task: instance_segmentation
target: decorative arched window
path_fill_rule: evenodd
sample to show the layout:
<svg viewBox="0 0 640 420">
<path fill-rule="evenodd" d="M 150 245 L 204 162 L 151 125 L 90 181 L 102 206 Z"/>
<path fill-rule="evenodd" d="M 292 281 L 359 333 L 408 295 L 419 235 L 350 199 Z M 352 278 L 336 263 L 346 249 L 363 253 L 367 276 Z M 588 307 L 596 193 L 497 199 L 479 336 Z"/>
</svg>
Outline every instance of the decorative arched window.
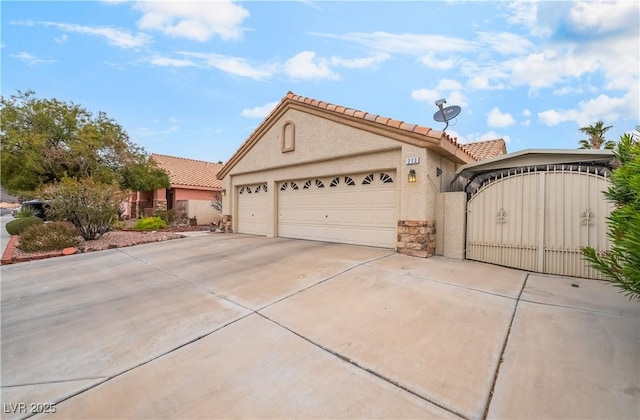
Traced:
<svg viewBox="0 0 640 420">
<path fill-rule="evenodd" d="M 317 188 L 324 188 L 324 186 L 323 182 L 317 179 L 316 178 L 315 183 Z"/>
<path fill-rule="evenodd" d="M 347 176 L 345 176 L 344 179 L 344 183 L 349 186 L 355 186 L 356 184 L 352 178 Z"/>
<path fill-rule="evenodd" d="M 369 174 L 363 179 L 362 183 L 363 185 L 367 185 L 372 184 L 374 180 L 374 176 L 373 174 Z"/>
<path fill-rule="evenodd" d="M 304 189 L 309 189 L 311 186 L 311 180 L 307 180 L 304 185 L 303 188 Z"/>
<path fill-rule="evenodd" d="M 380 179 L 382 183 L 393 183 L 393 180 L 390 175 L 389 175 L 385 173 L 380 173 Z"/>
<path fill-rule="evenodd" d="M 282 184 L 280 188 L 280 191 L 285 191 L 288 187 L 288 183 L 286 182 Z"/>
<path fill-rule="evenodd" d="M 297 190 L 299 189 L 297 184 L 295 182 L 291 182 L 291 189 L 293 190 Z"/>
<path fill-rule="evenodd" d="M 286 121 L 283 126 L 282 131 L 282 138 L 281 149 L 282 153 L 294 151 L 295 147 L 295 124 L 291 121 Z"/>
<path fill-rule="evenodd" d="M 241 187 L 243 188 L 240 188 L 239 193 L 240 194 L 244 194 L 245 192 L 245 187 Z"/>
<path fill-rule="evenodd" d="M 337 177 L 333 179 L 330 184 L 330 187 L 337 187 L 339 185 L 340 181 L 339 177 Z"/>
</svg>

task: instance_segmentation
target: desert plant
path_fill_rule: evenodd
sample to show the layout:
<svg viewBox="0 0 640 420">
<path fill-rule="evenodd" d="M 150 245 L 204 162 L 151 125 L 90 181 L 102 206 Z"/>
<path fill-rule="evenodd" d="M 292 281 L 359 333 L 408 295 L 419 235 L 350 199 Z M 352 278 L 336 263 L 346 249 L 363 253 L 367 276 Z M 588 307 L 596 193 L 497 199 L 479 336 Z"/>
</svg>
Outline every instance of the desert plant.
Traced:
<svg viewBox="0 0 640 420">
<path fill-rule="evenodd" d="M 74 180 L 68 178 L 44 191 L 49 200 L 50 208 L 47 213 L 52 220 L 68 220 L 75 226 L 82 237 L 86 240 L 93 240 L 97 239 L 110 229 L 111 222 L 116 220 L 120 203 L 127 195 L 115 185 L 106 185 L 89 178 Z"/>
<path fill-rule="evenodd" d="M 26 205 L 28 206 L 22 206 L 19 210 L 15 212 L 14 217 L 19 218 L 31 217 L 36 216 L 36 212 L 34 208 L 30 206 Z"/>
<path fill-rule="evenodd" d="M 141 231 L 148 231 L 161 229 L 167 226 L 167 223 L 162 219 L 158 217 L 149 217 L 139 220 L 134 226 L 134 230 Z"/>
<path fill-rule="evenodd" d="M 20 236 L 18 248 L 24 251 L 28 252 L 47 251 L 58 250 L 78 245 L 79 241 L 78 236 L 78 232 L 72 224 L 67 222 L 52 222 L 47 224 L 33 225 L 27 228 Z"/>
<path fill-rule="evenodd" d="M 165 221 L 166 225 L 170 225 L 174 222 L 175 218 L 175 211 L 172 209 L 168 210 L 162 211 L 156 211 L 154 215 L 156 217 L 158 217 Z"/>
<path fill-rule="evenodd" d="M 11 221 L 6 224 L 6 228 L 7 232 L 11 235 L 20 235 L 24 230 L 33 225 L 38 225 L 43 224 L 42 219 L 34 216 L 28 217 L 22 217 Z"/>
<path fill-rule="evenodd" d="M 626 134 L 621 137 L 614 150 L 615 155 L 620 164 L 618 168 L 614 170 L 611 179 L 611 185 L 605 194 L 608 199 L 616 204 L 616 208 L 611 214 L 607 222 L 609 229 L 608 234 L 612 245 L 610 250 L 600 254 L 594 249 L 590 247 L 583 249 L 583 254 L 593 267 L 602 273 L 618 287 L 631 299 L 640 300 L 640 143 L 637 135 Z M 640 134 L 640 126 L 635 129 Z"/>
</svg>

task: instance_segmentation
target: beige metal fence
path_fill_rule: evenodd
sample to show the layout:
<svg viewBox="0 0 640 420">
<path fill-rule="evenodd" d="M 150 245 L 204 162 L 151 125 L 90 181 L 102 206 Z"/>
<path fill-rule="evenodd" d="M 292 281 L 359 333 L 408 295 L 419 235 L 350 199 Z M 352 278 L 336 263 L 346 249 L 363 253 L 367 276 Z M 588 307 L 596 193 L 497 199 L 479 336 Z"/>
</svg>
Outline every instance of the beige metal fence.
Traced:
<svg viewBox="0 0 640 420">
<path fill-rule="evenodd" d="M 601 251 L 609 249 L 606 220 L 614 207 L 602 194 L 610 186 L 606 174 L 596 168 L 559 165 L 536 170 L 522 169 L 498 176 L 479 189 L 468 202 L 466 258 L 537 272 L 589 278 L 600 278 L 599 273 L 592 269 L 582 257 L 581 248 L 591 246 Z"/>
</svg>

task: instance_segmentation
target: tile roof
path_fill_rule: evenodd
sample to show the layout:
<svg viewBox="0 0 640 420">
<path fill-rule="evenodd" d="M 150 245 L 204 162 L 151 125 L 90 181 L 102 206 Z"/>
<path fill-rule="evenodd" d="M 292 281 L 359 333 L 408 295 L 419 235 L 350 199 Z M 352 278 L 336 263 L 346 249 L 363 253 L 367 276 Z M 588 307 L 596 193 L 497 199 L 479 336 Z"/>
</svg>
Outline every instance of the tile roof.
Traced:
<svg viewBox="0 0 640 420">
<path fill-rule="evenodd" d="M 348 118 L 352 118 L 382 126 L 390 130 L 397 130 L 397 132 L 411 134 L 413 138 L 427 142 L 439 142 L 441 149 L 445 150 L 450 154 L 458 157 L 461 162 L 476 160 L 474 156 L 458 142 L 457 138 L 449 136 L 448 133 L 423 126 L 412 124 L 382 116 L 361 111 L 298 95 L 289 91 L 265 118 L 261 124 L 255 129 L 226 163 L 219 175 L 222 179 L 235 165 L 257 140 L 262 130 L 269 125 L 270 121 L 275 119 L 286 103 L 294 102 L 336 114 L 343 115 Z"/>
<path fill-rule="evenodd" d="M 446 132 L 442 132 L 428 127 L 412 124 L 382 116 L 361 111 L 301 96 L 289 91 L 286 96 L 282 99 L 281 103 L 287 100 L 303 103 L 340 114 L 373 122 L 389 127 L 429 137 L 442 138 L 462 151 L 472 157 L 474 156 L 470 153 L 457 142 L 457 138 L 449 136 Z M 278 106 L 271 112 L 273 113 L 280 107 Z M 270 114 L 266 119 L 272 115 Z"/>
<path fill-rule="evenodd" d="M 492 140 L 483 141 L 472 143 L 462 144 L 462 147 L 478 161 L 484 160 L 506 154 L 506 142 L 502 139 L 496 139 Z"/>
<path fill-rule="evenodd" d="M 150 158 L 167 172 L 172 186 L 177 185 L 210 188 L 222 188 L 222 181 L 217 179 L 216 175 L 222 167 L 222 164 L 191 159 L 158 154 L 153 153 Z"/>
</svg>

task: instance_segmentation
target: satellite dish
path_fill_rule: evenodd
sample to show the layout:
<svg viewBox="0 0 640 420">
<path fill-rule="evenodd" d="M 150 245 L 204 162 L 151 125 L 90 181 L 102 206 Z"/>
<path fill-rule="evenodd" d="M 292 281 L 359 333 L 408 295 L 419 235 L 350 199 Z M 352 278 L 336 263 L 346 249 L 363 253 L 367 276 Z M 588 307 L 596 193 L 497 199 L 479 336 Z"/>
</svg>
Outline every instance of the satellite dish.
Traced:
<svg viewBox="0 0 640 420">
<path fill-rule="evenodd" d="M 434 120 L 438 122 L 443 122 L 446 124 L 443 130 L 444 131 L 448 128 L 449 122 L 452 119 L 456 117 L 460 114 L 461 110 L 461 106 L 455 106 L 443 107 L 447 100 L 443 98 L 435 102 L 436 106 L 440 109 L 433 116 Z"/>
<path fill-rule="evenodd" d="M 446 122 L 458 116 L 461 111 L 461 107 L 456 105 L 452 106 L 446 107 L 438 111 L 433 115 L 433 119 L 438 122 Z"/>
</svg>

